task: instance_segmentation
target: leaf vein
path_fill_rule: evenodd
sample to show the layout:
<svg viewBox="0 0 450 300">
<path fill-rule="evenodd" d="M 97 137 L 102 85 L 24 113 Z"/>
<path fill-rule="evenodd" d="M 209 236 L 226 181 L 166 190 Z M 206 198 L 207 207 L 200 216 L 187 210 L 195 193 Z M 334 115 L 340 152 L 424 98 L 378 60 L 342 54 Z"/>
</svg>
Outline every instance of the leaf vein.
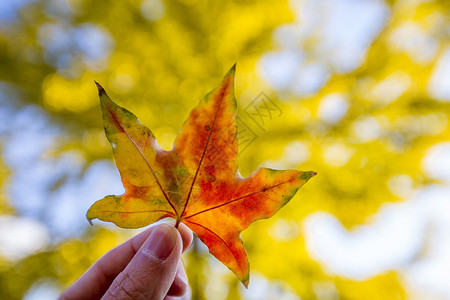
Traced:
<svg viewBox="0 0 450 300">
<path fill-rule="evenodd" d="M 160 212 L 164 212 L 170 215 L 173 215 L 173 213 L 169 211 L 163 210 L 157 210 L 139 211 L 126 211 L 106 210 L 104 211 L 98 211 L 101 213 L 127 213 L 131 214 L 140 213 L 145 213 Z"/>
<path fill-rule="evenodd" d="M 139 152 L 153 175 L 157 184 L 165 198 L 174 211 L 175 215 L 178 215 L 174 205 L 172 203 L 163 188 L 156 175 L 156 174 L 139 147 L 131 137 L 116 117 L 116 116 L 113 111 L 109 109 L 110 112 L 112 116 L 116 122 L 127 136 Z"/>
<path fill-rule="evenodd" d="M 235 254 L 230 247 L 220 236 L 210 229 L 198 223 L 197 223 L 190 221 L 185 221 L 187 222 L 194 225 L 198 226 L 204 229 L 212 234 L 218 238 L 226 247 L 235 259 L 237 263 L 238 261 L 238 260 Z M 208 248 L 209 250 L 209 247 Z"/>
<path fill-rule="evenodd" d="M 289 181 L 282 182 L 273 186 L 266 188 L 263 189 L 249 194 L 233 199 L 229 201 L 213 207 L 208 208 L 204 210 L 185 217 L 185 220 L 195 216 L 206 212 L 212 210 L 225 206 L 244 199 L 251 196 L 259 193 L 264 192 L 268 190 L 290 182 L 294 180 L 287 180 Z"/>
<path fill-rule="evenodd" d="M 195 174 L 187 196 L 185 204 L 181 213 L 180 216 L 181 218 L 184 213 L 188 204 L 194 185 L 200 169 L 205 155 L 209 144 L 210 139 L 214 129 L 217 116 L 223 101 L 224 96 L 225 92 L 226 91 L 222 90 L 220 95 L 221 97 L 219 104 L 214 116 L 213 122 L 211 126 L 209 134 L 204 148 L 201 157 Z"/>
</svg>

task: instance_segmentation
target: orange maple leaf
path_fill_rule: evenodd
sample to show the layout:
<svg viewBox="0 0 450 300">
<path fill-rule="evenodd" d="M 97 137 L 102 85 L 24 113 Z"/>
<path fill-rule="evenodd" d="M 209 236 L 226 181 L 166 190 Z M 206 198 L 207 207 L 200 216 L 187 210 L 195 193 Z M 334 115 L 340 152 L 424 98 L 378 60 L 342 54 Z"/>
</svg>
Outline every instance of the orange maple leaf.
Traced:
<svg viewBox="0 0 450 300">
<path fill-rule="evenodd" d="M 177 137 L 171 151 L 162 150 L 158 145 L 152 132 L 141 123 L 135 115 L 111 101 L 102 87 L 97 82 L 103 115 L 106 135 L 112 145 L 116 162 L 126 192 L 120 196 L 107 196 L 93 204 L 87 212 L 88 221 L 96 218 L 113 223 L 122 228 L 137 228 L 145 226 L 167 217 L 175 218 L 177 228 L 181 221 L 189 227 L 208 248 L 210 252 L 236 274 L 247 288 L 249 279 L 249 262 L 239 233 L 256 220 L 271 217 L 293 197 L 299 188 L 317 173 L 310 171 L 304 172 L 293 170 L 277 170 L 261 168 L 246 178 L 239 176 L 237 163 L 236 110 L 236 101 L 234 95 L 234 81 L 235 67 L 233 66 L 218 87 L 205 96 L 197 107 L 192 110 L 180 133 Z"/>
</svg>

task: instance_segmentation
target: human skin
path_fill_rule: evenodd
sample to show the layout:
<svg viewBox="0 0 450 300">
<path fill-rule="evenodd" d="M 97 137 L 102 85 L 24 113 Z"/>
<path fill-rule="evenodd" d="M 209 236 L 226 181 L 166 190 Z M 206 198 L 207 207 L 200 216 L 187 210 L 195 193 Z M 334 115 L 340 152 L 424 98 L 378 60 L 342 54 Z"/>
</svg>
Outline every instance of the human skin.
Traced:
<svg viewBox="0 0 450 300">
<path fill-rule="evenodd" d="M 149 228 L 126 242 L 109 251 L 92 266 L 71 286 L 60 295 L 59 300 L 94 299 L 158 299 L 173 300 L 190 299 L 190 292 L 184 267 L 180 259 L 183 252 L 191 245 L 193 237 L 192 233 L 184 224 L 180 224 L 178 230 L 172 225 L 163 223 Z"/>
</svg>

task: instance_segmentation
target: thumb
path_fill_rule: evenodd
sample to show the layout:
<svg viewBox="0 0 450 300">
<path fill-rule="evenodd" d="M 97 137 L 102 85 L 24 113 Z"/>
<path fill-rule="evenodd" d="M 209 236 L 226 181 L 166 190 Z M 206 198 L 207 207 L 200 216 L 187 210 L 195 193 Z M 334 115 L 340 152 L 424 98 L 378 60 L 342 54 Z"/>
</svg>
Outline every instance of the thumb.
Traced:
<svg viewBox="0 0 450 300">
<path fill-rule="evenodd" d="M 178 231 L 175 227 L 166 224 L 162 224 L 155 227 L 150 235 L 127 266 L 115 279 L 108 290 L 103 299 L 163 299 L 166 295 L 176 275 L 178 265 L 181 255 L 183 246 L 181 237 Z"/>
</svg>

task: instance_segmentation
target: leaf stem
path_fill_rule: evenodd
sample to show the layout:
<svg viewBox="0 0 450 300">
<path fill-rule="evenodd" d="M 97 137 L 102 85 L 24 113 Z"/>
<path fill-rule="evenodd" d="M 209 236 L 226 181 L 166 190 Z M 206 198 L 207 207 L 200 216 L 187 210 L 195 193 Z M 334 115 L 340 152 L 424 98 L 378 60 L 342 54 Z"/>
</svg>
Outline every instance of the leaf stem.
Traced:
<svg viewBox="0 0 450 300">
<path fill-rule="evenodd" d="M 175 225 L 175 228 L 178 229 L 179 225 L 181 222 L 181 218 L 177 218 Z"/>
</svg>

